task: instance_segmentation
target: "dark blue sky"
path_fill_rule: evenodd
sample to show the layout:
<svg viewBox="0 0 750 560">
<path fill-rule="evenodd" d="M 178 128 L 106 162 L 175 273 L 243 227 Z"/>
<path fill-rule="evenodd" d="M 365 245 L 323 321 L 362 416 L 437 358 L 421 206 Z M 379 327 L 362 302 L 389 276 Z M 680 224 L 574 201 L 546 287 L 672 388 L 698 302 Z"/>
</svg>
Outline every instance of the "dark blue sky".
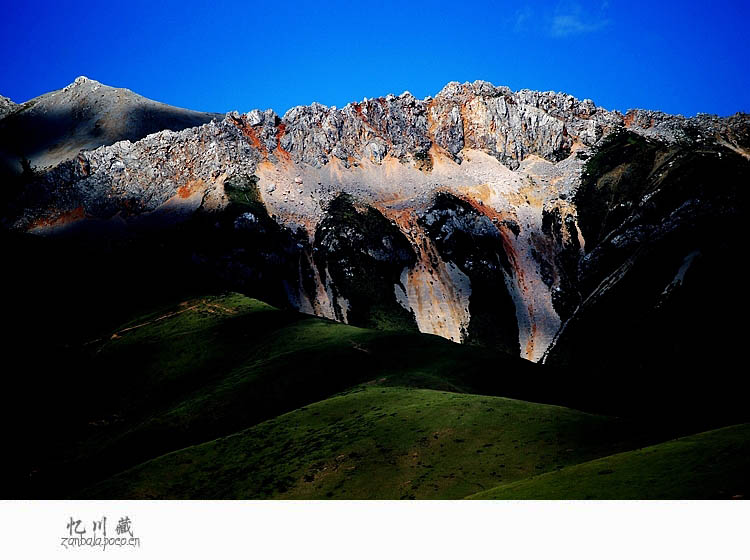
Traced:
<svg viewBox="0 0 750 560">
<path fill-rule="evenodd" d="M 23 0 L 4 3 L 0 25 L 0 93 L 20 102 L 66 85 L 81 74 L 110 85 L 126 87 L 148 97 L 182 107 L 219 112 L 271 107 L 282 115 L 289 107 L 314 101 L 338 106 L 367 97 L 410 91 L 418 97 L 435 94 L 446 82 L 482 79 L 513 88 L 564 91 L 610 109 L 647 108 L 688 115 L 703 111 L 723 115 L 750 110 L 750 1 L 632 1 L 622 0 L 530 2 L 435 1 L 303 2 L 292 1 L 250 2 L 151 1 L 101 2 Z"/>
</svg>

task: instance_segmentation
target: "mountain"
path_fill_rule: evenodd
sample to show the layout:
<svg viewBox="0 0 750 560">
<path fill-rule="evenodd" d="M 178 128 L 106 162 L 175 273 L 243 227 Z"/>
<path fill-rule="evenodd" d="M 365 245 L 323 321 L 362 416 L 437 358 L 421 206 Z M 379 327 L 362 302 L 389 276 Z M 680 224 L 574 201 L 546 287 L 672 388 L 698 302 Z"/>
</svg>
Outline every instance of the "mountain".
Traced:
<svg viewBox="0 0 750 560">
<path fill-rule="evenodd" d="M 408 93 L 352 103 L 341 109 L 316 104 L 291 109 L 281 118 L 270 110 L 228 114 L 222 119 L 160 107 L 161 114 L 211 122 L 177 131 L 165 130 L 137 140 L 141 133 L 163 126 L 151 118 L 141 98 L 82 78 L 66 88 L 25 105 L 0 121 L 3 131 L 22 123 L 30 131 L 41 108 L 57 104 L 65 114 L 108 115 L 113 133 L 102 134 L 101 144 L 114 137 L 127 139 L 80 154 L 26 178 L 6 203 L 4 222 L 10 231 L 90 240 L 137 237 L 178 230 L 181 243 L 190 246 L 189 260 L 228 287 L 259 295 L 274 304 L 357 325 L 418 330 L 461 342 L 492 346 L 532 360 L 574 365 L 605 363 L 640 367 L 655 356 L 687 355 L 719 343 L 713 325 L 730 323 L 731 310 L 695 300 L 697 294 L 719 292 L 736 280 L 744 213 L 741 191 L 750 176 L 750 115 L 721 118 L 703 114 L 690 118 L 637 109 L 623 115 L 561 93 L 510 90 L 483 82 L 449 84 L 433 98 L 417 99 Z M 83 119 L 85 133 L 56 138 L 66 149 L 32 153 L 40 161 L 52 162 L 90 145 L 92 117 Z"/>
<path fill-rule="evenodd" d="M 45 94 L 18 105 L 0 96 L 0 171 L 7 173 L 19 173 L 23 171 L 21 160 L 27 160 L 31 166 L 41 169 L 51 167 L 76 156 L 82 150 L 91 150 L 123 140 L 137 141 L 150 134 L 164 130 L 180 130 L 201 125 L 224 116 L 181 109 L 147 99 L 124 88 L 113 88 L 82 76 L 65 88 Z"/>
<path fill-rule="evenodd" d="M 748 410 L 744 388 L 746 188 L 750 181 L 750 115 L 679 117 L 640 109 L 621 114 L 560 93 L 510 90 L 483 82 L 449 84 L 433 98 L 417 99 L 407 92 L 331 108 L 318 104 L 290 109 L 282 118 L 270 110 L 220 116 L 175 109 L 85 78 L 20 106 L 0 97 L 0 141 L 7 166 L 0 174 L 0 240 L 3 250 L 5 410 L 18 430 L 7 437 L 10 458 L 22 474 L 5 494 L 27 498 L 312 498 L 733 497 L 746 495 Z"/>
</svg>

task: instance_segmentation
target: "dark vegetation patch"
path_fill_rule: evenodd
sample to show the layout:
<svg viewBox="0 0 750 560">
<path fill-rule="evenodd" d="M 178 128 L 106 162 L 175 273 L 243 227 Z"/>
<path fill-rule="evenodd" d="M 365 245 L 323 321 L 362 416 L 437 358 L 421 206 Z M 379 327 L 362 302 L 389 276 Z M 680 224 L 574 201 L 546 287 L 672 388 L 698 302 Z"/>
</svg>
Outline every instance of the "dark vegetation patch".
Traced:
<svg viewBox="0 0 750 560">
<path fill-rule="evenodd" d="M 557 206 L 549 210 L 544 208 L 542 216 L 542 232 L 550 242 L 554 244 L 556 250 L 552 252 L 558 274 L 555 278 L 557 282 L 552 294 L 553 305 L 560 318 L 564 321 L 570 317 L 580 302 L 580 293 L 577 286 L 578 264 L 581 255 L 581 251 L 575 219 L 572 215 L 565 216 Z"/>
<path fill-rule="evenodd" d="M 715 422 L 737 422 L 746 419 L 737 368 L 737 349 L 743 347 L 743 322 L 748 312 L 744 286 L 745 216 L 744 190 L 750 182 L 750 162 L 729 149 L 711 142 L 691 143 L 667 149 L 624 132 L 613 137 L 590 159 L 584 184 L 576 198 L 588 255 L 580 261 L 577 282 L 583 301 L 563 331 L 546 362 L 591 376 L 590 392 L 620 393 L 620 400 L 638 402 L 647 410 L 682 419 L 691 414 L 698 423 L 712 417 Z"/>
<path fill-rule="evenodd" d="M 577 192 L 575 199 L 581 229 L 588 248 L 592 248 L 613 228 L 619 226 L 641 199 L 649 190 L 649 185 L 646 180 L 653 169 L 659 145 L 629 131 L 622 130 L 609 136 L 593 157 L 586 162 L 581 184 Z"/>
<path fill-rule="evenodd" d="M 262 202 L 258 185 L 259 178 L 254 175 L 235 175 L 227 179 L 224 184 L 224 189 L 226 194 L 232 203 L 249 211 L 253 211 L 259 214 L 267 214 L 264 204 Z"/>
<path fill-rule="evenodd" d="M 470 321 L 466 342 L 499 348 L 512 354 L 518 354 L 518 330 L 515 315 L 515 307 L 506 287 L 504 272 L 510 273 L 511 267 L 500 232 L 486 215 L 481 214 L 467 202 L 448 193 L 437 193 L 431 207 L 419 221 L 424 228 L 445 261 L 453 262 L 471 280 L 471 294 L 469 302 Z"/>
<path fill-rule="evenodd" d="M 431 171 L 433 167 L 433 163 L 432 158 L 428 151 L 416 151 L 413 155 L 417 168 L 423 172 L 427 172 Z"/>
<path fill-rule="evenodd" d="M 332 200 L 315 233 L 314 248 L 314 259 L 324 281 L 330 274 L 335 310 L 340 318 L 346 317 L 350 324 L 369 327 L 403 330 L 416 330 L 416 323 L 412 313 L 404 309 L 396 300 L 395 286 L 400 284 L 400 278 L 403 268 L 413 266 L 416 261 L 416 255 L 409 242 L 397 226 L 375 209 L 365 205 L 355 206 L 355 201 L 349 195 L 341 194 Z M 344 297 L 349 309 L 343 309 L 338 296 Z"/>
<path fill-rule="evenodd" d="M 293 301 L 302 290 L 308 294 L 314 293 L 313 270 L 308 266 L 307 259 L 312 250 L 306 233 L 303 229 L 294 230 L 281 225 L 270 216 L 263 202 L 258 186 L 258 178 L 253 175 L 234 175 L 225 181 L 224 188 L 231 204 L 220 213 L 199 211 L 190 221 L 182 226 L 193 240 L 196 264 L 216 277 L 218 283 L 225 289 L 233 289 L 252 293 L 261 299 L 279 307 L 290 307 L 290 296 Z"/>
</svg>

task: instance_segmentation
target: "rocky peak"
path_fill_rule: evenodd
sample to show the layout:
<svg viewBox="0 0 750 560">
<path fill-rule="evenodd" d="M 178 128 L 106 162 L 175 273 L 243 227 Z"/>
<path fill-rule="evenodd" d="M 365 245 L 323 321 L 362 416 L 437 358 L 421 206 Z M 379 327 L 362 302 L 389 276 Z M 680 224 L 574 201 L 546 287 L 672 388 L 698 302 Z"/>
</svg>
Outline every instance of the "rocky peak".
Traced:
<svg viewBox="0 0 750 560">
<path fill-rule="evenodd" d="M 257 129 L 252 132 L 264 146 L 272 146 L 272 136 L 278 139 L 278 147 L 296 163 L 304 163 L 319 167 L 336 157 L 347 167 L 353 162 L 365 158 L 380 163 L 387 155 L 401 160 L 426 157 L 432 146 L 455 161 L 460 161 L 460 152 L 466 147 L 486 151 L 514 170 L 526 156 L 536 155 L 555 162 L 568 156 L 574 142 L 590 147 L 606 132 L 622 124 L 621 114 L 597 108 L 591 100 L 580 101 L 568 95 L 550 92 L 543 93 L 524 90 L 514 93 L 505 86 L 497 87 L 487 82 L 477 81 L 472 83 L 449 82 L 434 98 L 417 99 L 409 92 L 350 103 L 340 110 L 317 103 L 289 109 L 273 131 L 267 128 L 268 122 L 260 120 L 257 111 L 246 124 Z"/>
<path fill-rule="evenodd" d="M 515 92 L 504 86 L 496 86 L 483 80 L 470 83 L 449 82 L 434 98 L 417 99 L 408 92 L 350 103 L 340 110 L 317 103 L 288 110 L 273 135 L 279 138 L 279 146 L 296 163 L 305 163 L 319 167 L 326 164 L 333 157 L 340 159 L 345 167 L 363 158 L 380 163 L 387 155 L 401 160 L 424 157 L 432 147 L 460 162 L 460 153 L 465 147 L 488 152 L 511 169 L 517 169 L 521 161 L 531 154 L 554 162 L 567 158 L 574 146 L 593 147 L 603 136 L 619 127 L 635 128 L 639 133 L 669 142 L 677 142 L 690 137 L 692 129 L 704 129 L 722 136 L 742 136 L 741 132 L 747 128 L 747 117 L 732 120 L 701 114 L 691 119 L 650 111 L 634 110 L 625 115 L 598 107 L 589 99 L 580 100 L 565 93 L 522 90 Z"/>
<path fill-rule="evenodd" d="M 15 110 L 19 106 L 10 99 L 1 95 L 0 96 L 0 119 L 1 119 Z"/>
<path fill-rule="evenodd" d="M 60 91 L 64 92 L 68 92 L 77 89 L 101 87 L 103 84 L 95 80 L 90 79 L 84 75 L 78 77 L 70 84 L 65 87 Z M 110 86 L 106 86 L 104 87 L 110 88 Z"/>
</svg>

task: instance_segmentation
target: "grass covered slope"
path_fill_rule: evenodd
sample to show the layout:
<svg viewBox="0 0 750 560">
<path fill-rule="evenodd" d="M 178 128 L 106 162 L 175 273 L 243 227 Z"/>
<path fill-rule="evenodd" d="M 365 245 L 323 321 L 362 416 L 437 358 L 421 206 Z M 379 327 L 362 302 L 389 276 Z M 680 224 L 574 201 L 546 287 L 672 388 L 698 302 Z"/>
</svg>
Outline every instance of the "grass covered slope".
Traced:
<svg viewBox="0 0 750 560">
<path fill-rule="evenodd" d="M 221 437 L 377 378 L 383 383 L 464 392 L 498 392 L 500 378 L 525 377 L 535 367 L 519 359 L 494 352 L 461 347 L 434 336 L 363 329 L 304 315 L 280 310 L 238 294 L 190 299 L 143 315 L 89 343 L 75 355 L 76 383 L 57 387 L 58 393 L 49 403 L 61 407 L 55 414 L 66 418 L 66 424 L 47 424 L 29 438 L 39 443 L 29 450 L 29 465 L 34 485 L 42 495 L 58 487 L 62 479 L 73 490 L 167 452 Z"/>
<path fill-rule="evenodd" d="M 623 447 L 627 432 L 623 421 L 562 408 L 509 399 L 426 390 L 380 386 L 375 382 L 267 421 L 241 432 L 163 456 L 122 473 L 86 492 L 91 498 L 359 498 L 460 498 L 503 481 L 512 481 L 583 461 Z"/>
<path fill-rule="evenodd" d="M 476 499 L 714 499 L 747 497 L 750 489 L 750 424 L 741 424 L 686 437 L 640 449 L 621 453 L 500 486 L 470 497 Z"/>
<path fill-rule="evenodd" d="M 548 403 L 569 403 L 587 381 L 486 348 L 455 344 L 439 337 L 410 332 L 363 329 L 310 316 L 280 310 L 238 293 L 193 298 L 160 307 L 61 355 L 51 372 L 76 371 L 74 382 L 55 384 L 51 389 L 39 382 L 36 400 L 20 407 L 30 417 L 65 419 L 59 422 L 40 422 L 38 430 L 23 423 L 28 449 L 16 455 L 27 462 L 29 490 L 16 490 L 20 497 L 65 498 L 462 498 L 492 488 L 588 465 L 590 461 L 676 436 L 653 423 L 579 411 Z M 698 460 L 710 472 L 712 459 L 707 453 Z"/>
</svg>

